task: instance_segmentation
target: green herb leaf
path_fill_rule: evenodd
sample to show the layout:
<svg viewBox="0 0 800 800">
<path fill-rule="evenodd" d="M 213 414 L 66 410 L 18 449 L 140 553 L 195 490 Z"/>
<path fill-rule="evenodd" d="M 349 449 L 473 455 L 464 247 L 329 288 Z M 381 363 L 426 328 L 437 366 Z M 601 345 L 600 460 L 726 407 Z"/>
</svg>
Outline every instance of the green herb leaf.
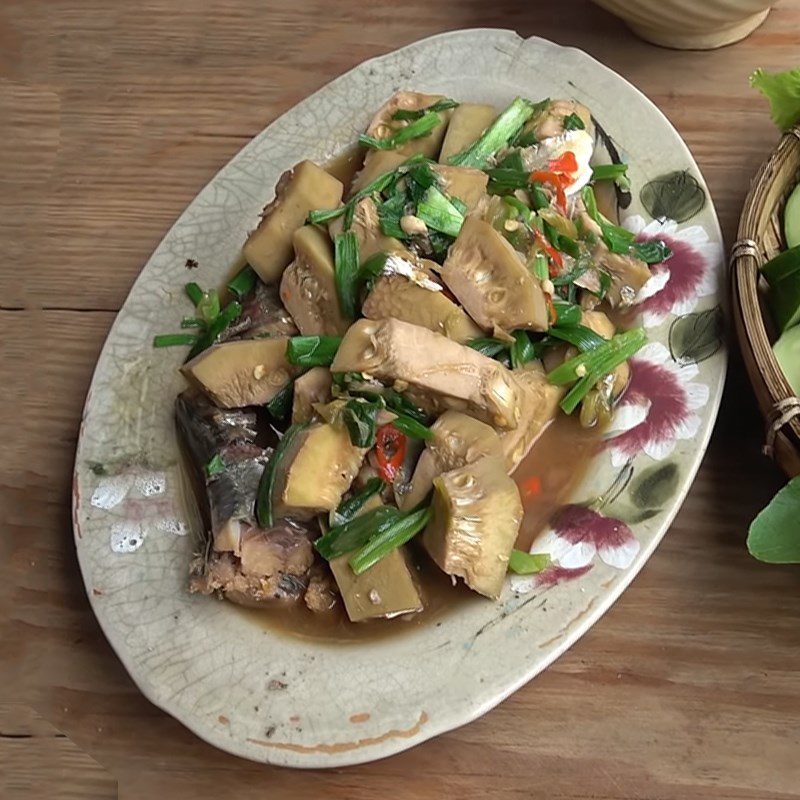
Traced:
<svg viewBox="0 0 800 800">
<path fill-rule="evenodd" d="M 634 242 L 631 247 L 631 254 L 648 264 L 653 264 L 660 263 L 667 260 L 672 254 L 671 249 L 662 241 L 648 241 L 646 242 Z"/>
<path fill-rule="evenodd" d="M 349 560 L 349 564 L 355 575 L 360 575 L 389 554 L 406 543 L 426 527 L 431 517 L 430 507 L 417 510 L 398 518 L 381 530 L 376 532 Z"/>
<path fill-rule="evenodd" d="M 163 335 L 156 335 L 153 340 L 153 348 L 160 348 L 178 346 L 194 345 L 199 338 L 193 334 L 165 334 Z"/>
<path fill-rule="evenodd" d="M 530 101 L 517 97 L 495 120 L 476 141 L 461 152 L 451 157 L 448 162 L 452 165 L 478 168 L 482 169 L 486 167 L 490 158 L 499 150 L 510 142 L 522 128 L 524 124 L 534 113 L 534 106 Z"/>
<path fill-rule="evenodd" d="M 582 119 L 574 112 L 563 117 L 562 125 L 565 131 L 580 130 L 585 130 L 585 125 Z"/>
<path fill-rule="evenodd" d="M 335 258 L 335 279 L 340 305 L 345 316 L 352 319 L 356 317 L 358 302 L 358 282 L 359 264 L 358 243 L 354 232 L 347 231 L 336 236 L 334 240 Z"/>
<path fill-rule="evenodd" d="M 228 290 L 239 300 L 241 300 L 253 291 L 258 281 L 258 276 L 251 266 L 247 265 L 227 284 Z"/>
<path fill-rule="evenodd" d="M 523 551 L 517 549 L 513 549 L 509 558 L 508 565 L 508 569 L 516 574 L 523 575 L 535 574 L 540 572 L 550 565 L 551 561 L 549 554 L 533 554 Z"/>
<path fill-rule="evenodd" d="M 303 367 L 328 366 L 332 363 L 342 340 L 340 336 L 296 336 L 290 338 L 287 345 L 286 355 L 290 363 Z"/>
<path fill-rule="evenodd" d="M 347 499 L 342 501 L 332 515 L 331 522 L 332 526 L 338 526 L 354 518 L 370 498 L 380 493 L 386 484 L 380 478 L 376 477 L 368 480 L 363 488 Z"/>
<path fill-rule="evenodd" d="M 786 486 L 779 491 L 766 507 L 756 517 L 751 524 L 747 540 L 748 550 L 754 557 L 763 562 L 777 564 L 800 563 L 800 476 L 795 476 Z"/>
<path fill-rule="evenodd" d="M 392 150 L 409 141 L 429 135 L 441 122 L 441 118 L 436 112 L 428 111 L 422 116 L 406 126 L 397 129 L 389 136 L 379 139 L 362 133 L 358 138 L 359 143 L 369 148 L 379 150 Z"/>
<path fill-rule="evenodd" d="M 377 422 L 377 416 L 384 403 L 353 399 L 347 402 L 342 414 L 342 420 L 349 433 L 351 442 L 355 447 L 370 448 L 374 446 L 376 440 Z"/>
<path fill-rule="evenodd" d="M 225 471 L 226 470 L 226 466 L 223 460 L 219 454 L 215 454 L 211 460 L 205 465 L 206 476 L 211 477 Z"/>
<path fill-rule="evenodd" d="M 410 418 L 422 424 L 427 423 L 428 415 L 400 393 L 391 388 L 387 388 L 382 394 L 386 407 L 399 415 Z"/>
<path fill-rule="evenodd" d="M 279 422 L 286 420 L 291 414 L 293 404 L 294 386 L 294 382 L 289 382 L 266 404 L 266 408 L 271 417 Z"/>
<path fill-rule="evenodd" d="M 259 526 L 263 529 L 271 528 L 274 522 L 273 513 L 273 501 L 272 497 L 278 465 L 293 442 L 301 432 L 307 428 L 310 423 L 303 423 L 290 426 L 286 431 L 277 446 L 272 457 L 265 467 L 260 480 L 256 500 L 256 515 Z"/>
<path fill-rule="evenodd" d="M 355 517 L 339 525 L 333 526 L 327 533 L 315 541 L 315 547 L 322 557 L 329 561 L 339 556 L 350 553 L 366 544 L 369 539 L 384 530 L 400 517 L 401 513 L 397 508 L 389 506 L 381 506 Z"/>
<path fill-rule="evenodd" d="M 768 73 L 761 69 L 757 69 L 750 77 L 750 84 L 761 92 L 768 100 L 770 104 L 772 120 L 781 130 L 787 130 L 796 122 L 800 120 L 800 68 L 778 73 Z"/>
<path fill-rule="evenodd" d="M 440 112 L 458 107 L 461 104 L 452 99 L 446 98 L 436 102 L 432 105 L 422 109 L 417 110 L 399 109 L 392 115 L 392 120 L 407 120 L 412 121 L 418 119 L 428 112 Z"/>
</svg>

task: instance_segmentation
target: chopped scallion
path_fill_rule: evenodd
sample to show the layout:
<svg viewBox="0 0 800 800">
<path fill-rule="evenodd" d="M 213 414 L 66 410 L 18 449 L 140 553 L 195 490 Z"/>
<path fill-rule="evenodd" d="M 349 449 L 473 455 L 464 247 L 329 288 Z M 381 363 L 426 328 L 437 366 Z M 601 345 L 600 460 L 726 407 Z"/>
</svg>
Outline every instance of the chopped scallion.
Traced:
<svg viewBox="0 0 800 800">
<path fill-rule="evenodd" d="M 355 493 L 349 498 L 341 502 L 331 516 L 331 525 L 336 526 L 340 525 L 354 518 L 370 498 L 380 493 L 386 484 L 379 477 L 369 479 L 361 490 Z"/>
<path fill-rule="evenodd" d="M 436 112 L 430 111 L 405 126 L 397 129 L 387 137 L 379 139 L 362 133 L 358 139 L 359 143 L 369 148 L 377 150 L 392 150 L 409 141 L 427 136 L 441 123 L 441 118 Z"/>
<path fill-rule="evenodd" d="M 352 319 L 356 316 L 358 301 L 358 283 L 359 263 L 358 244 L 355 233 L 348 231 L 336 236 L 334 241 L 335 259 L 335 281 L 340 304 L 345 316 Z"/>
<path fill-rule="evenodd" d="M 266 404 L 266 408 L 271 417 L 279 422 L 286 420 L 290 415 L 292 410 L 294 390 L 294 382 L 289 382 Z"/>
<path fill-rule="evenodd" d="M 576 113 L 572 112 L 564 117 L 562 123 L 565 131 L 578 130 L 585 130 L 585 125 L 582 119 Z"/>
<path fill-rule="evenodd" d="M 201 287 L 195 282 L 190 282 L 185 285 L 185 291 L 189 298 L 196 307 L 204 297 L 204 293 Z"/>
<path fill-rule="evenodd" d="M 440 112 L 458 107 L 460 105 L 457 101 L 447 98 L 445 98 L 425 108 L 416 110 L 403 109 L 399 109 L 393 113 L 392 120 L 407 120 L 412 121 L 418 119 L 428 112 Z"/>
<path fill-rule="evenodd" d="M 431 440 L 434 435 L 430 428 L 411 417 L 399 414 L 392 424 L 402 433 L 411 438 L 425 440 Z"/>
<path fill-rule="evenodd" d="M 401 516 L 375 534 L 350 558 L 348 563 L 355 574 L 360 575 L 389 554 L 406 543 L 425 528 L 431 517 L 431 509 L 427 507 Z"/>
<path fill-rule="evenodd" d="M 250 265 L 246 265 L 227 285 L 228 290 L 239 300 L 243 299 L 246 296 L 254 289 L 258 280 L 257 274 Z"/>
<path fill-rule="evenodd" d="M 549 554 L 534 554 L 523 551 L 517 549 L 513 549 L 509 558 L 508 567 L 510 571 L 520 575 L 526 575 L 539 573 L 551 564 L 551 558 Z"/>
<path fill-rule="evenodd" d="M 214 321 L 210 324 L 202 335 L 198 338 L 188 356 L 187 360 L 191 359 L 215 343 L 223 331 L 231 325 L 241 315 L 242 307 L 238 301 L 232 301 L 218 314 Z"/>
<path fill-rule="evenodd" d="M 371 538 L 384 530 L 401 516 L 401 512 L 396 508 L 389 506 L 381 506 L 355 517 L 341 524 L 331 527 L 327 533 L 315 541 L 314 546 L 323 558 L 329 561 L 339 556 L 350 553 L 366 544 Z"/>
<path fill-rule="evenodd" d="M 178 346 L 194 345 L 199 338 L 193 334 L 165 334 L 163 335 L 156 335 L 153 340 L 153 347 L 158 348 Z"/>
<path fill-rule="evenodd" d="M 454 238 L 458 236 L 464 221 L 464 215 L 437 187 L 430 187 L 418 205 L 416 216 L 424 222 L 430 228 L 445 234 Z"/>
<path fill-rule="evenodd" d="M 534 113 L 534 106 L 530 101 L 517 97 L 497 118 L 484 132 L 478 139 L 464 150 L 450 158 L 448 164 L 459 166 L 485 168 L 493 155 L 515 137 L 522 128 L 524 124 Z"/>
</svg>

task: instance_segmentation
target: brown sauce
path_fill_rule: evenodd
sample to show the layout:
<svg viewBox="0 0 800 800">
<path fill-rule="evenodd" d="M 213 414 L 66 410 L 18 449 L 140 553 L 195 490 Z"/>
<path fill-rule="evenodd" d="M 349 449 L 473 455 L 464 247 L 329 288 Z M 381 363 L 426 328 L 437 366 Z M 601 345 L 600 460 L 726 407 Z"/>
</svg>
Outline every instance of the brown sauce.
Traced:
<svg viewBox="0 0 800 800">
<path fill-rule="evenodd" d="M 426 555 L 421 547 L 414 547 L 412 553 L 425 605 L 424 611 L 409 617 L 386 620 L 376 620 L 354 624 L 349 621 L 340 602 L 335 610 L 325 614 L 315 614 L 302 605 L 264 609 L 238 608 L 250 621 L 275 633 L 297 638 L 332 644 L 346 644 L 398 635 L 418 629 L 422 625 L 436 624 L 468 603 L 488 603 L 493 602 L 472 592 L 460 581 L 455 585 Z M 600 431 L 582 429 L 576 417 L 559 414 L 541 436 L 513 476 L 520 489 L 525 513 L 517 543 L 518 548 L 527 550 L 534 538 L 544 527 L 557 509 L 565 503 L 574 488 L 584 476 L 591 459 L 600 447 Z M 532 478 L 541 487 L 534 495 L 529 492 Z"/>
</svg>

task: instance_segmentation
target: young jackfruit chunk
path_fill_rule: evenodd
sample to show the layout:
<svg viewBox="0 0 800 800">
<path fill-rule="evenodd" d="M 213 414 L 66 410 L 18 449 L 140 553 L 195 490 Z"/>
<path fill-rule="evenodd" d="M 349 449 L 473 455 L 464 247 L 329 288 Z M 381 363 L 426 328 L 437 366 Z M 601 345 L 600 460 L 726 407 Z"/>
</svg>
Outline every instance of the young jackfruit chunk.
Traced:
<svg viewBox="0 0 800 800">
<path fill-rule="evenodd" d="M 498 598 L 503 588 L 509 558 L 518 534 L 523 514 L 519 492 L 514 482 L 508 477 L 502 456 L 485 456 L 479 460 L 443 474 L 434 480 L 434 491 L 431 520 L 423 534 L 423 544 L 432 558 L 445 573 L 462 578 L 471 589 L 493 599 Z"/>
</svg>

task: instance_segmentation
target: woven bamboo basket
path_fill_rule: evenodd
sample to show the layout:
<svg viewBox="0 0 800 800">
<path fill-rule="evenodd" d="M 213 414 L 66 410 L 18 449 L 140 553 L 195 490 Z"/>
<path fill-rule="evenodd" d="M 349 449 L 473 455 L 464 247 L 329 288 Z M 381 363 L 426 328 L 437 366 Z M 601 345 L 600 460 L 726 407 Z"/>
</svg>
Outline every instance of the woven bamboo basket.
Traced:
<svg viewBox="0 0 800 800">
<path fill-rule="evenodd" d="M 800 179 L 800 123 L 784 134 L 780 142 L 756 174 L 745 202 L 738 229 L 738 237 L 731 254 L 731 281 L 733 300 L 732 306 L 737 334 L 747 370 L 766 424 L 765 453 L 771 456 L 790 477 L 800 474 L 800 401 L 795 395 L 774 356 L 771 345 L 777 335 L 764 301 L 765 283 L 760 276 L 760 267 L 785 248 L 782 224 L 782 213 L 788 195 Z"/>
</svg>

